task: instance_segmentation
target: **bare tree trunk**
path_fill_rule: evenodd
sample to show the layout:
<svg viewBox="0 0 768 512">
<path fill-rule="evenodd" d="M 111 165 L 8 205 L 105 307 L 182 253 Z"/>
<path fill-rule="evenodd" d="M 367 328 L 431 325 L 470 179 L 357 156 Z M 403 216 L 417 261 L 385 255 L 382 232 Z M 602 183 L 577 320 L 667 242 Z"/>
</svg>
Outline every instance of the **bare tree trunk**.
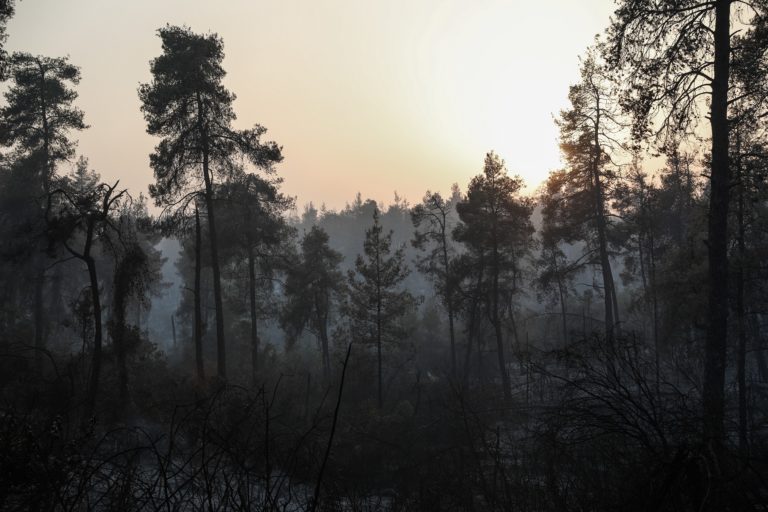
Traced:
<svg viewBox="0 0 768 512">
<path fill-rule="evenodd" d="M 446 230 L 446 219 L 444 215 L 443 219 L 441 235 L 442 239 L 442 252 L 445 277 L 446 308 L 448 313 L 450 342 L 452 375 L 455 380 L 457 377 L 457 365 L 453 305 L 453 289 L 448 253 Z"/>
<path fill-rule="evenodd" d="M 561 270 L 557 267 L 555 254 L 553 250 L 553 263 L 555 263 L 555 273 L 557 281 L 558 290 L 561 313 L 562 333 L 563 348 L 567 346 L 568 342 L 567 319 L 567 309 L 565 288 L 561 274 L 560 275 Z"/>
<path fill-rule="evenodd" d="M 175 350 L 177 346 L 177 339 L 176 332 L 174 315 L 172 314 L 171 313 L 170 319 L 171 319 L 172 334 L 173 346 Z"/>
<path fill-rule="evenodd" d="M 202 163 L 205 192 L 204 196 L 207 210 L 212 271 L 213 275 L 214 300 L 216 313 L 217 353 L 217 373 L 219 378 L 223 380 L 227 379 L 226 360 L 226 348 L 222 291 L 221 286 L 220 264 L 218 250 L 218 243 L 215 219 L 213 188 L 209 165 L 209 158 L 208 135 L 206 127 L 201 123 L 204 109 L 199 93 L 197 97 L 199 124 L 199 129 L 202 140 Z"/>
<path fill-rule="evenodd" d="M 249 243 L 248 250 L 249 286 L 249 302 L 251 329 L 250 335 L 251 339 L 251 349 L 252 383 L 256 384 L 258 372 L 258 354 L 259 348 L 258 325 L 256 297 L 256 286 L 255 263 L 255 258 L 252 244 Z"/>
<path fill-rule="evenodd" d="M 87 267 L 89 276 L 94 325 L 94 341 L 90 377 L 85 400 L 84 420 L 93 416 L 95 409 L 95 405 L 100 379 L 103 337 L 102 328 L 102 314 L 101 310 L 99 286 L 95 261 L 89 254 L 84 257 Z"/>
<path fill-rule="evenodd" d="M 475 336 L 475 317 L 476 313 L 474 310 L 470 313 L 469 324 L 467 327 L 467 343 L 465 351 L 463 374 L 463 385 L 464 389 L 469 389 L 469 380 L 471 360 L 472 348 Z"/>
<path fill-rule="evenodd" d="M 592 175 L 595 198 L 594 206 L 597 228 L 599 257 L 603 280 L 605 317 L 605 333 L 609 346 L 613 347 L 615 329 L 619 322 L 618 317 L 618 307 L 607 244 L 607 224 L 605 216 L 605 199 L 600 176 L 600 160 L 602 156 L 602 149 L 599 141 L 601 125 L 601 115 L 600 96 L 596 93 L 596 118 L 594 122 L 592 166 Z"/>
<path fill-rule="evenodd" d="M 740 134 L 737 130 L 736 137 L 736 156 L 738 187 L 737 220 L 738 225 L 737 244 L 738 252 L 736 274 L 736 316 L 738 341 L 737 354 L 737 376 L 739 431 L 739 451 L 745 457 L 748 453 L 748 429 L 746 385 L 746 346 L 747 342 L 745 320 L 745 308 L 744 304 L 745 286 L 744 260 L 746 256 L 744 214 L 744 179 L 740 150 L 741 143 Z"/>
<path fill-rule="evenodd" d="M 43 306 L 43 297 L 45 277 L 45 271 L 41 262 L 36 265 L 36 274 L 34 280 L 34 324 L 35 328 L 34 333 L 35 363 L 38 372 L 42 372 L 43 362 L 43 351 L 45 347 L 45 324 Z"/>
<path fill-rule="evenodd" d="M 613 279 L 607 245 L 606 225 L 602 187 L 599 175 L 599 169 L 595 166 L 593 178 L 595 190 L 595 211 L 597 225 L 599 258 L 603 281 L 603 289 L 605 314 L 605 334 L 608 342 L 612 347 L 614 340 L 614 329 L 618 320 L 614 310 L 616 303 Z"/>
<path fill-rule="evenodd" d="M 329 343 L 327 328 L 327 313 L 324 315 L 315 307 L 318 325 L 318 330 L 321 346 L 321 356 L 322 360 L 324 385 L 330 384 L 330 366 Z M 324 303 L 329 304 L 330 300 Z M 316 304 L 321 303 L 316 300 Z"/>
<path fill-rule="evenodd" d="M 650 274 L 650 287 L 652 311 L 654 348 L 655 354 L 655 364 L 656 394 L 659 395 L 660 391 L 660 360 L 661 342 L 659 334 L 659 327 L 658 300 L 656 284 L 656 266 L 655 243 L 655 238 L 651 230 L 649 242 L 650 244 L 649 250 Z"/>
<path fill-rule="evenodd" d="M 209 226 L 209 230 L 212 272 L 213 276 L 213 286 L 216 317 L 217 349 L 217 374 L 220 379 L 226 380 L 227 376 L 226 361 L 226 346 L 224 326 L 223 300 L 222 295 L 220 268 L 214 210 L 214 206 L 212 186 L 209 177 L 206 181 L 206 204 Z"/>
<path fill-rule="evenodd" d="M 326 465 L 330 455 L 337 424 L 344 387 L 345 376 L 351 352 L 352 346 L 350 342 L 342 369 L 341 377 L 339 387 L 339 391 L 336 403 L 328 442 L 319 472 L 315 487 L 313 498 L 309 507 L 309 512 L 315 512 L 320 502 L 320 493 L 322 486 L 323 477 Z"/>
<path fill-rule="evenodd" d="M 753 343 L 755 344 L 755 348 L 754 352 L 758 371 L 758 378 L 760 382 L 768 382 L 768 361 L 766 361 L 764 343 L 761 335 L 760 322 L 760 317 L 754 314 L 750 316 L 750 328 L 752 335 Z"/>
<path fill-rule="evenodd" d="M 709 292 L 709 323 L 705 349 L 703 397 L 703 423 L 705 440 L 714 442 L 718 448 L 724 443 L 725 365 L 727 353 L 728 287 L 727 227 L 729 195 L 729 138 L 728 115 L 728 87 L 730 67 L 730 0 L 717 0 L 715 5 L 714 62 L 714 75 L 712 87 L 710 119 L 712 136 L 709 217 L 708 228 Z"/>
<path fill-rule="evenodd" d="M 125 315 L 126 311 L 125 292 L 117 281 L 113 289 L 112 312 L 112 318 L 107 321 L 111 331 L 112 341 L 114 346 L 118 373 L 118 401 L 121 409 L 127 405 L 128 401 L 128 382 L 127 359 L 125 341 Z M 120 272 L 118 267 L 115 272 Z"/>
<path fill-rule="evenodd" d="M 194 285 L 194 339 L 197 376 L 201 382 L 205 377 L 203 361 L 202 338 L 202 322 L 201 299 L 201 229 L 198 209 L 195 207 L 195 262 Z"/>
<path fill-rule="evenodd" d="M 376 274 L 375 282 L 376 290 L 375 301 L 376 299 L 376 338 L 377 360 L 378 399 L 378 407 L 380 411 L 383 407 L 383 380 L 382 357 L 382 305 L 383 298 L 382 294 L 381 267 L 382 267 L 381 256 L 380 231 L 377 231 L 375 240 Z M 373 217 L 377 223 L 377 217 Z"/>
<path fill-rule="evenodd" d="M 381 316 L 382 302 L 380 280 L 379 274 L 380 270 L 379 248 L 378 239 L 377 241 L 376 247 L 377 253 L 377 279 L 376 283 L 377 289 L 376 304 L 377 308 L 376 319 L 377 351 L 378 381 L 378 407 L 381 411 L 383 407 L 383 395 L 382 372 L 382 320 Z"/>
<path fill-rule="evenodd" d="M 478 308 L 479 300 L 474 299 L 472 303 L 469 314 L 467 330 L 467 345 L 465 355 L 463 379 L 465 389 L 469 388 L 470 363 L 471 359 L 472 345 L 476 338 L 478 327 Z M 484 273 L 484 267 L 482 259 L 481 261 L 477 279 L 474 290 L 475 292 L 479 291 L 482 281 Z"/>
<path fill-rule="evenodd" d="M 504 352 L 504 342 L 499 307 L 499 297 L 500 293 L 499 286 L 499 277 L 498 250 L 494 245 L 494 264 L 492 280 L 491 322 L 494 328 L 497 348 L 497 358 L 502 381 L 504 401 L 507 406 L 511 405 L 512 400 L 510 376 L 506 364 L 506 360 Z"/>
</svg>

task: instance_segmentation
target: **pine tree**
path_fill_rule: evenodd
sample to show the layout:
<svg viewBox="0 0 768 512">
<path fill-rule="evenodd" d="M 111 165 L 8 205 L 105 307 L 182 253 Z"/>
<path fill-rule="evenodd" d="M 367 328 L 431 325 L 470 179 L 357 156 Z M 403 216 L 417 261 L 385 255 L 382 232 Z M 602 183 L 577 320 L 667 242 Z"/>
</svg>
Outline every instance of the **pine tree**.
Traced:
<svg viewBox="0 0 768 512">
<path fill-rule="evenodd" d="M 376 350 L 378 391 L 377 395 L 379 408 L 383 408 L 383 349 L 385 344 L 393 344 L 403 339 L 405 335 L 401 321 L 406 312 L 415 305 L 416 299 L 410 292 L 402 289 L 402 283 L 409 273 L 404 260 L 404 248 L 400 247 L 393 252 L 391 246 L 392 232 L 385 234 L 379 220 L 379 212 L 377 208 L 373 215 L 373 226 L 366 231 L 363 254 L 358 256 L 355 263 L 355 271 L 349 271 L 348 279 L 350 288 L 349 307 L 351 330 L 355 340 L 375 345 Z"/>
<path fill-rule="evenodd" d="M 515 296 L 521 291 L 521 261 L 530 249 L 534 230 L 530 219 L 533 209 L 532 201 L 519 195 L 524 181 L 519 177 L 510 177 L 507 173 L 504 163 L 494 152 L 486 154 L 483 173 L 471 179 L 465 200 L 459 202 L 456 207 L 461 223 L 455 228 L 453 236 L 467 248 L 465 267 L 483 267 L 485 271 L 477 285 L 481 295 L 475 299 L 480 301 L 494 332 L 499 369 L 502 381 L 504 400 L 508 406 L 511 402 L 511 384 L 505 352 L 505 320 L 515 323 L 513 316 L 507 313 L 513 310 Z"/>
<path fill-rule="evenodd" d="M 325 384 L 330 383 L 330 350 L 329 329 L 332 324 L 334 311 L 338 306 L 345 289 L 344 279 L 339 267 L 343 259 L 340 253 L 330 247 L 328 234 L 320 227 L 314 225 L 301 241 L 301 252 L 297 264 L 289 269 L 285 289 L 287 303 L 282 318 L 284 328 L 289 329 L 292 337 L 297 336 L 306 326 L 312 331 L 320 343 L 323 375 Z"/>
<path fill-rule="evenodd" d="M 157 181 L 149 188 L 158 205 L 171 206 L 182 196 L 202 190 L 208 221 L 216 316 L 218 376 L 226 380 L 226 349 L 220 263 L 216 219 L 215 184 L 217 180 L 225 180 L 231 169 L 232 158 L 240 154 L 257 167 L 269 170 L 274 163 L 282 159 L 280 149 L 274 142 L 262 143 L 260 139 L 267 129 L 259 125 L 247 130 L 235 130 L 230 126 L 236 117 L 232 106 L 235 96 L 222 85 L 225 72 L 221 65 L 224 56 L 222 40 L 215 34 L 199 35 L 186 28 L 167 26 L 158 31 L 162 42 L 163 53 L 151 62 L 153 81 L 140 87 L 139 92 L 148 133 L 164 137 L 149 158 Z"/>
<path fill-rule="evenodd" d="M 454 194 L 448 202 L 438 193 L 426 192 L 421 204 L 415 206 L 411 212 L 411 217 L 415 230 L 412 242 L 413 246 L 426 253 L 417 260 L 417 265 L 420 271 L 430 276 L 435 284 L 436 291 L 442 302 L 448 315 L 451 359 L 451 369 L 453 377 L 457 378 L 457 361 L 455 336 L 456 290 L 456 279 L 453 270 L 455 256 L 450 237 L 452 228 L 452 215 L 455 211 L 455 203 L 461 198 L 458 189 L 454 187 Z"/>
<path fill-rule="evenodd" d="M 615 140 L 624 125 L 619 116 L 618 102 L 612 93 L 606 71 L 597 60 L 594 52 L 590 52 L 582 63 L 580 82 L 570 88 L 569 97 L 571 108 L 563 111 L 558 122 L 561 133 L 561 148 L 567 163 L 565 173 L 548 184 L 550 196 L 557 195 L 560 223 L 567 227 L 567 231 L 560 230 L 563 240 L 570 243 L 584 241 L 587 260 L 598 268 L 602 277 L 605 323 L 605 334 L 608 344 L 612 343 L 616 328 L 620 325 L 617 293 L 611 261 L 609 238 L 610 225 L 608 208 L 612 183 L 616 181 L 615 169 L 610 169 L 611 157 L 623 149 Z M 555 187 L 555 181 L 561 187 Z"/>
</svg>

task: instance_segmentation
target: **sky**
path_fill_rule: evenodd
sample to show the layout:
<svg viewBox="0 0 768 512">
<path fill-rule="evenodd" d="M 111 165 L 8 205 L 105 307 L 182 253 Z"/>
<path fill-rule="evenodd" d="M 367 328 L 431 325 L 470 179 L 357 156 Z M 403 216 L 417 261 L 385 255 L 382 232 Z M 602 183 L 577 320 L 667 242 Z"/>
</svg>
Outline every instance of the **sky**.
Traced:
<svg viewBox="0 0 768 512">
<path fill-rule="evenodd" d="M 82 72 L 77 103 L 91 128 L 78 134 L 78 150 L 107 181 L 120 180 L 135 196 L 154 180 L 148 156 L 159 140 L 147 134 L 137 93 L 139 84 L 150 81 L 149 62 L 161 52 L 157 29 L 167 24 L 186 25 L 198 33 L 217 32 L 225 44 L 225 86 L 235 93 L 236 128 L 247 128 L 258 122 L 268 129 L 267 138 L 283 146 L 284 161 L 277 167 L 286 194 L 296 197 L 299 209 L 308 202 L 339 210 L 358 193 L 389 204 L 396 192 L 414 205 L 429 190 L 447 192 L 454 182 L 464 189 L 471 177 L 481 172 L 485 153 L 493 149 L 503 157 L 511 173 L 522 175 L 531 192 L 561 163 L 554 118 L 567 104 L 568 86 L 578 80 L 579 56 L 608 25 L 614 5 L 612 0 L 270 0 L 20 0 L 8 29 L 7 49 L 49 56 L 67 56 Z"/>
</svg>

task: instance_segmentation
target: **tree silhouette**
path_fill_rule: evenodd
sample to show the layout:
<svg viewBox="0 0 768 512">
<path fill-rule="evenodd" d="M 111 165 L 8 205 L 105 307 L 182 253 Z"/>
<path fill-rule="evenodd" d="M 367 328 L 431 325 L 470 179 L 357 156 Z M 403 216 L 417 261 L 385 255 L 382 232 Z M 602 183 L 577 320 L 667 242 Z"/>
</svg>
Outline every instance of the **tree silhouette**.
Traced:
<svg viewBox="0 0 768 512">
<path fill-rule="evenodd" d="M 117 240 L 111 241 L 108 245 L 115 261 L 112 277 L 112 300 L 109 319 L 107 324 L 115 353 L 118 373 L 118 405 L 122 411 L 129 403 L 129 358 L 141 340 L 141 325 L 130 326 L 126 317 L 128 308 L 132 303 L 138 311 L 151 305 L 151 295 L 158 295 L 157 285 L 160 281 L 162 260 L 160 252 L 153 247 L 156 242 L 154 227 L 148 214 L 144 196 L 140 196 L 138 200 L 124 204 L 122 209 L 115 214 L 114 223 Z"/>
<path fill-rule="evenodd" d="M 391 244 L 392 232 L 384 235 L 382 226 L 379 222 L 379 213 L 377 208 L 373 215 L 373 225 L 366 231 L 363 255 L 358 255 L 355 264 L 355 271 L 349 270 L 348 279 L 350 288 L 349 305 L 349 313 L 353 336 L 361 341 L 374 344 L 376 348 L 377 372 L 378 408 L 383 408 L 383 385 L 382 352 L 384 343 L 395 343 L 404 337 L 400 318 L 412 307 L 416 300 L 410 292 L 401 289 L 402 283 L 409 273 L 404 261 L 404 251 L 402 247 L 392 252 Z"/>
<path fill-rule="evenodd" d="M 205 373 L 203 357 L 203 327 L 201 299 L 202 249 L 202 228 L 200 220 L 199 205 L 202 201 L 200 194 L 189 194 L 178 204 L 171 208 L 164 209 L 157 223 L 158 230 L 165 236 L 178 237 L 182 242 L 182 246 L 192 240 L 194 259 L 194 273 L 192 289 L 193 297 L 193 342 L 195 354 L 196 375 L 199 381 L 204 381 Z"/>
<path fill-rule="evenodd" d="M 14 215 L 29 215 L 42 221 L 42 206 L 45 195 L 50 192 L 57 165 L 73 156 L 75 144 L 69 137 L 69 131 L 84 129 L 83 112 L 72 105 L 78 94 L 71 86 L 79 83 L 80 71 L 65 58 L 51 58 L 23 53 L 13 53 L 8 68 L 11 84 L 4 94 L 7 103 L 0 109 L 0 145 L 13 150 L 14 170 L 18 175 L 18 184 L 23 184 L 25 200 L 29 205 Z M 43 299 L 46 277 L 45 263 L 39 250 L 42 242 L 42 233 L 24 236 L 32 249 L 30 261 L 34 275 L 34 294 L 35 346 L 39 352 L 45 345 L 45 327 Z"/>
<path fill-rule="evenodd" d="M 218 199 L 221 205 L 226 206 L 222 211 L 225 227 L 219 241 L 233 252 L 232 257 L 245 263 L 248 276 L 248 306 L 250 321 L 251 363 L 252 381 L 256 382 L 258 371 L 259 337 L 258 330 L 259 308 L 257 296 L 259 286 L 272 290 L 273 275 L 276 270 L 285 267 L 284 259 L 288 240 L 292 239 L 293 231 L 285 222 L 284 213 L 293 206 L 293 199 L 280 193 L 278 187 L 280 180 L 269 181 L 254 174 L 246 173 L 238 169 L 233 172 L 228 182 L 219 188 Z"/>
<path fill-rule="evenodd" d="M 454 230 L 454 238 L 465 246 L 468 252 L 467 257 L 473 266 L 484 266 L 486 271 L 480 284 L 482 296 L 478 298 L 494 331 L 499 369 L 502 380 L 504 400 L 508 406 L 511 402 L 511 385 L 505 353 L 504 319 L 506 311 L 512 310 L 514 296 L 520 291 L 521 259 L 529 249 L 534 229 L 530 220 L 533 209 L 532 200 L 519 196 L 523 183 L 521 178 L 508 176 L 503 161 L 492 151 L 485 156 L 483 173 L 473 178 L 469 185 L 466 198 L 455 205 L 461 222 Z"/>
<path fill-rule="evenodd" d="M 610 170 L 611 156 L 621 149 L 620 144 L 616 142 L 623 128 L 616 99 L 612 96 L 605 69 L 597 62 L 595 54 L 591 50 L 581 65 L 581 81 L 570 88 L 569 97 L 571 108 L 563 111 L 558 122 L 561 133 L 561 148 L 568 166 L 562 178 L 549 182 L 550 198 L 553 192 L 558 195 L 561 222 L 570 226 L 566 237 L 568 242 L 585 241 L 588 261 L 593 262 L 599 267 L 602 278 L 605 322 L 605 332 L 608 343 L 612 343 L 615 330 L 619 324 L 618 300 L 610 258 L 608 209 L 610 182 L 615 180 L 615 171 Z M 556 183 L 561 185 L 560 189 L 552 190 Z"/>
<path fill-rule="evenodd" d="M 72 104 L 78 95 L 69 85 L 77 85 L 80 80 L 80 71 L 65 58 L 52 58 L 15 52 L 10 59 L 10 73 L 12 84 L 5 94 L 7 104 L 0 111 L 0 144 L 7 147 L 16 147 L 20 157 L 32 160 L 35 173 L 33 180 L 40 188 L 40 194 L 48 193 L 57 164 L 72 157 L 74 153 L 74 142 L 69 139 L 68 134 L 71 130 L 81 130 L 87 127 L 83 121 L 84 113 Z"/>
<path fill-rule="evenodd" d="M 81 159 L 72 178 L 65 181 L 61 187 L 51 191 L 48 197 L 48 206 L 46 212 L 50 232 L 55 240 L 59 241 L 70 255 L 85 263 L 88 274 L 94 330 L 94 340 L 91 367 L 86 394 L 83 418 L 88 419 L 93 415 L 101 374 L 103 340 L 102 309 L 99 278 L 95 255 L 97 244 L 108 239 L 110 234 L 120 234 L 112 216 L 120 209 L 122 203 L 129 198 L 126 190 L 117 190 L 118 181 L 113 186 L 98 182 L 100 176 L 87 169 L 88 161 Z"/>
<path fill-rule="evenodd" d="M 457 378 L 457 365 L 455 331 L 454 323 L 455 319 L 456 302 L 455 293 L 456 279 L 452 269 L 454 256 L 454 251 L 450 245 L 451 221 L 450 217 L 455 208 L 455 204 L 460 200 L 460 193 L 456 187 L 452 197 L 448 202 L 438 193 L 426 192 L 421 204 L 415 206 L 411 212 L 411 217 L 415 230 L 412 245 L 422 251 L 429 251 L 417 260 L 418 269 L 431 276 L 435 283 L 437 293 L 441 298 L 448 314 L 451 358 L 451 369 L 453 377 Z"/>
<path fill-rule="evenodd" d="M 725 409 L 725 375 L 728 329 L 728 235 L 727 224 L 729 205 L 729 111 L 731 79 L 732 43 L 738 32 L 733 30 L 733 10 L 740 9 L 740 22 L 748 24 L 750 19 L 763 19 L 768 13 L 768 3 L 762 0 L 743 3 L 726 0 L 633 0 L 620 2 L 610 27 L 607 51 L 611 64 L 625 71 L 626 105 L 635 117 L 635 135 L 642 136 L 652 131 L 663 138 L 688 133 L 695 127 L 702 109 L 706 111 L 711 132 L 708 234 L 707 242 L 709 266 L 709 325 L 706 339 L 703 399 L 703 422 L 705 438 L 721 446 L 725 438 L 724 421 Z"/>
<path fill-rule="evenodd" d="M 149 188 L 158 205 L 171 205 L 191 189 L 197 192 L 201 181 L 208 222 L 216 315 L 218 376 L 226 379 L 226 349 L 220 266 L 215 216 L 214 185 L 217 179 L 225 180 L 231 169 L 231 161 L 238 155 L 244 157 L 257 167 L 268 169 L 282 158 L 279 147 L 274 142 L 262 143 L 260 139 L 267 129 L 259 125 L 247 130 L 235 130 L 230 126 L 236 117 L 232 107 L 235 96 L 224 88 L 221 82 L 225 74 L 221 64 L 224 56 L 222 40 L 215 34 L 199 36 L 187 28 L 167 26 L 158 31 L 162 43 L 163 53 L 151 62 L 152 82 L 140 86 L 139 93 L 148 133 L 164 137 L 149 158 L 157 181 Z"/>
<path fill-rule="evenodd" d="M 294 267 L 289 269 L 285 287 L 285 292 L 287 303 L 281 320 L 284 327 L 290 329 L 290 335 L 296 337 L 307 325 L 320 342 L 323 377 L 326 384 L 330 383 L 330 351 L 329 328 L 332 323 L 332 316 L 345 290 L 343 276 L 338 266 L 343 260 L 342 255 L 330 247 L 328 235 L 322 228 L 314 225 L 301 241 L 301 251 L 298 262 Z"/>
<path fill-rule="evenodd" d="M 561 245 L 571 238 L 569 216 L 561 209 L 562 190 L 568 177 L 566 171 L 558 171 L 550 174 L 539 200 L 542 210 L 542 226 L 539 234 L 540 252 L 534 263 L 537 272 L 537 276 L 533 283 L 542 294 L 557 301 L 560 307 L 562 343 L 565 347 L 568 342 L 568 313 L 567 309 L 568 297 L 572 292 L 574 275 L 584 267 L 585 261 L 583 257 L 575 261 L 569 261 Z"/>
</svg>

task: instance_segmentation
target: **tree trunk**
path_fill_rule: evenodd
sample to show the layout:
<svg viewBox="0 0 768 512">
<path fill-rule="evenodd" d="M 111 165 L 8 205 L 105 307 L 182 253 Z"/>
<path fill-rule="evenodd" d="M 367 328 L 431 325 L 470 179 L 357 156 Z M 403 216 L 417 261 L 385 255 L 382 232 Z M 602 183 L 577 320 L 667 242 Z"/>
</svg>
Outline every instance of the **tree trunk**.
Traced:
<svg viewBox="0 0 768 512">
<path fill-rule="evenodd" d="M 84 258 L 87 266 L 89 276 L 94 325 L 94 341 L 90 377 L 85 402 L 84 419 L 87 420 L 94 415 L 96 398 L 100 381 L 102 344 L 103 339 L 102 326 L 102 314 L 101 310 L 99 286 L 95 260 L 90 255 L 86 254 Z"/>
<path fill-rule="evenodd" d="M 660 364 L 661 358 L 660 354 L 661 348 L 661 342 L 659 334 L 659 325 L 658 300 L 656 282 L 656 267 L 655 238 L 651 230 L 649 240 L 650 286 L 652 313 L 653 327 L 653 334 L 655 357 L 655 367 L 656 391 L 658 397 L 660 393 Z"/>
<path fill-rule="evenodd" d="M 45 324 L 43 306 L 44 299 L 43 298 L 44 293 L 45 271 L 41 261 L 35 265 L 34 292 L 34 335 L 35 363 L 37 371 L 41 373 L 43 368 L 43 351 L 45 348 Z"/>
<path fill-rule="evenodd" d="M 216 317 L 217 349 L 217 373 L 219 378 L 223 380 L 227 379 L 226 360 L 226 346 L 224 326 L 224 318 L 220 268 L 215 220 L 213 193 L 209 167 L 209 159 L 207 151 L 204 151 L 203 158 L 203 168 L 205 184 L 205 198 L 209 227 L 209 232 L 212 270 L 213 276 L 213 286 Z"/>
<path fill-rule="evenodd" d="M 446 307 L 448 315 L 451 357 L 451 365 L 453 378 L 457 379 L 457 368 L 455 336 L 454 322 L 453 299 L 452 280 L 450 275 L 450 271 L 447 244 L 446 229 L 446 220 L 444 215 L 443 219 L 441 235 L 442 239 L 443 267 L 444 265 L 445 279 Z"/>
<path fill-rule="evenodd" d="M 127 405 L 128 399 L 128 382 L 127 359 L 125 340 L 125 316 L 126 311 L 125 294 L 125 290 L 118 279 L 113 288 L 112 313 L 112 317 L 108 322 L 111 328 L 111 334 L 114 347 L 118 372 L 118 401 L 121 409 Z M 119 266 L 115 272 L 120 271 Z"/>
<path fill-rule="evenodd" d="M 209 227 L 209 239 L 211 255 L 211 262 L 213 277 L 214 299 L 216 314 L 217 351 L 217 374 L 220 379 L 226 380 L 226 344 L 225 337 L 223 303 L 221 286 L 220 265 L 218 251 L 218 243 L 215 220 L 213 185 L 209 165 L 209 135 L 204 120 L 205 110 L 201 95 L 198 91 L 196 96 L 197 102 L 198 129 L 202 142 L 202 166 L 205 189 L 204 197 L 206 205 Z"/>
<path fill-rule="evenodd" d="M 558 285 L 560 302 L 562 330 L 563 349 L 568 345 L 567 315 L 567 308 L 564 290 L 563 289 L 560 278 L 558 278 Z"/>
<path fill-rule="evenodd" d="M 745 292 L 745 280 L 744 264 L 746 255 L 744 215 L 744 178 L 740 150 L 740 134 L 736 132 L 736 155 L 738 190 L 737 217 L 738 229 L 737 239 L 736 298 L 736 316 L 738 341 L 737 354 L 737 378 L 738 400 L 739 434 L 739 450 L 742 456 L 748 456 L 748 432 L 746 374 L 746 350 L 747 340 L 746 336 L 744 296 Z"/>
<path fill-rule="evenodd" d="M 751 335 L 756 350 L 754 350 L 758 373 L 758 378 L 760 382 L 768 382 L 768 361 L 766 361 L 765 350 L 764 348 L 766 345 L 763 341 L 761 334 L 760 322 L 761 322 L 760 316 L 754 314 L 750 316 L 750 327 Z"/>
<path fill-rule="evenodd" d="M 473 343 L 476 339 L 478 327 L 478 306 L 480 302 L 477 298 L 480 294 L 480 290 L 484 274 L 484 263 L 482 259 L 479 262 L 478 275 L 473 292 L 476 297 L 471 302 L 471 306 L 468 320 L 467 331 L 467 345 L 465 355 L 463 374 L 464 389 L 469 389 L 469 384 L 470 366 L 472 347 Z"/>
<path fill-rule="evenodd" d="M 172 314 L 171 313 L 170 320 L 171 320 L 172 334 L 173 345 L 174 351 L 177 347 L 177 339 L 176 332 L 174 315 Z"/>
<path fill-rule="evenodd" d="M 382 307 L 381 284 L 380 270 L 381 268 L 380 253 L 380 244 L 377 237 L 376 244 L 376 251 L 377 265 L 376 269 L 377 273 L 376 280 L 376 305 L 377 309 L 376 316 L 377 355 L 378 379 L 378 407 L 381 411 L 383 407 L 383 395 L 382 372 Z"/>
<path fill-rule="evenodd" d="M 607 245 L 607 224 L 605 216 L 605 200 L 600 177 L 600 160 L 602 156 L 602 150 L 599 139 L 601 126 L 601 110 L 599 93 L 596 93 L 596 118 L 594 122 L 592 166 L 592 175 L 595 198 L 594 204 L 597 228 L 599 257 L 603 280 L 605 317 L 605 332 L 609 348 L 613 346 L 615 328 L 618 323 L 617 301 Z"/>
<path fill-rule="evenodd" d="M 249 289 L 249 302 L 251 329 L 250 335 L 251 337 L 251 348 L 252 384 L 256 384 L 258 372 L 258 353 L 259 349 L 258 326 L 256 296 L 256 286 L 255 263 L 255 258 L 252 244 L 249 243 L 248 248 Z"/>
<path fill-rule="evenodd" d="M 325 313 L 321 312 L 322 304 L 330 305 L 330 298 L 326 296 L 326 301 L 320 301 L 316 295 L 315 297 L 315 313 L 317 321 L 317 330 L 321 346 L 321 355 L 322 361 L 324 385 L 330 385 L 330 366 L 329 341 L 327 329 L 328 321 L 328 314 L 326 309 Z"/>
<path fill-rule="evenodd" d="M 605 326 L 605 333 L 608 344 L 612 347 L 614 340 L 614 330 L 617 320 L 614 309 L 616 303 L 612 272 L 608 253 L 606 232 L 607 228 L 605 219 L 604 202 L 598 166 L 594 164 L 593 175 L 595 194 L 595 210 L 597 229 L 599 257 L 603 281 Z"/>
<path fill-rule="evenodd" d="M 705 440 L 714 442 L 718 449 L 723 445 L 725 436 L 724 427 L 724 408 L 725 362 L 727 354 L 728 288 L 727 226 L 729 193 L 729 156 L 728 93 L 730 46 L 730 0 L 717 0 L 715 7 L 714 60 L 710 118 L 712 139 L 709 217 L 708 222 L 709 296 L 709 323 L 705 349 L 703 397 L 703 425 Z"/>
<path fill-rule="evenodd" d="M 500 314 L 499 309 L 499 261 L 498 250 L 494 240 L 493 255 L 494 264 L 493 266 L 492 287 L 491 322 L 494 328 L 497 348 L 497 358 L 502 381 L 504 401 L 507 406 L 511 405 L 512 398 L 510 376 L 506 364 L 506 360 L 504 352 L 504 344 Z"/>
<path fill-rule="evenodd" d="M 557 260 L 554 249 L 552 252 L 552 258 L 555 268 L 555 273 L 557 281 L 558 290 L 561 313 L 562 335 L 563 349 L 567 346 L 568 342 L 567 319 L 567 308 L 565 287 L 563 281 L 563 277 L 561 274 L 561 270 L 557 266 Z"/>
<path fill-rule="evenodd" d="M 463 377 L 464 389 L 469 389 L 469 381 L 471 361 L 472 349 L 473 343 L 475 339 L 477 329 L 476 325 L 477 309 L 476 302 L 473 302 L 468 321 L 467 330 L 467 343 L 464 360 Z"/>
<path fill-rule="evenodd" d="M 198 209 L 195 207 L 195 259 L 194 282 L 194 339 L 197 376 L 201 382 L 205 377 L 203 361 L 202 338 L 202 322 L 201 299 L 201 229 Z"/>
</svg>

